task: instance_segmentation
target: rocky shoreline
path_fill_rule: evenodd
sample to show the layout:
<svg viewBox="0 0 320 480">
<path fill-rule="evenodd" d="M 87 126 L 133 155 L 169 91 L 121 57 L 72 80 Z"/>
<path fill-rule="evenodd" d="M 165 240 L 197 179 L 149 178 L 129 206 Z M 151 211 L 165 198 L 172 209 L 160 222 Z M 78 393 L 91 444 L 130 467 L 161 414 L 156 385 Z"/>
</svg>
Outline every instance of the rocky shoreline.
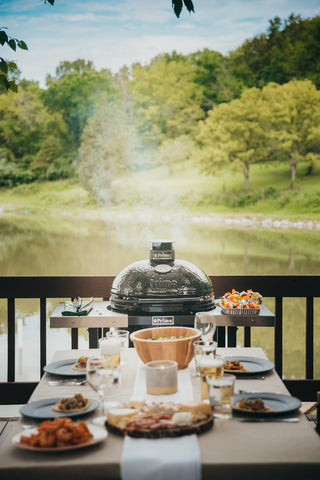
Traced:
<svg viewBox="0 0 320 480">
<path fill-rule="evenodd" d="M 306 230 L 313 230 L 320 231 L 320 220 L 312 220 L 308 219 L 302 220 L 296 220 L 273 218 L 270 216 L 250 214 L 219 214 L 194 214 L 185 211 L 173 213 L 164 213 L 159 211 L 147 210 L 133 210 L 123 211 L 101 208 L 94 210 L 62 211 L 53 210 L 37 212 L 39 215 L 43 214 L 48 215 L 66 217 L 74 217 L 90 219 L 106 219 L 130 221 L 134 219 L 142 223 L 162 222 L 169 223 L 179 223 L 184 222 L 200 224 L 205 224 L 220 227 L 248 228 L 257 229 L 270 229 L 285 230 L 289 229 Z M 5 208 L 0 206 L 0 216 L 4 217 L 8 215 L 32 215 L 35 213 L 27 209 Z"/>
</svg>

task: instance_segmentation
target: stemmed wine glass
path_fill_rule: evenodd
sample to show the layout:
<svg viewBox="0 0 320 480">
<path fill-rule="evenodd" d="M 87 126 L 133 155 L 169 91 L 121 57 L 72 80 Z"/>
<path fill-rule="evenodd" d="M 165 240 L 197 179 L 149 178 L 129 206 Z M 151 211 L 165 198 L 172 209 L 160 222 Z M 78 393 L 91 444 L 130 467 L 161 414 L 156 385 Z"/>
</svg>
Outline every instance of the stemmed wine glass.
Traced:
<svg viewBox="0 0 320 480">
<path fill-rule="evenodd" d="M 104 414 L 104 397 L 106 390 L 110 388 L 114 381 L 114 369 L 111 357 L 97 355 L 93 357 L 89 357 L 87 361 L 86 372 L 86 378 L 90 386 L 98 393 L 100 401 L 100 407 L 102 410 L 103 415 L 94 419 L 92 423 L 104 424 L 106 418 Z"/>
<path fill-rule="evenodd" d="M 195 316 L 194 327 L 202 332 L 201 339 L 202 341 L 203 339 L 204 344 L 208 344 L 213 338 L 216 328 L 216 323 L 214 315 L 212 312 L 208 311 L 209 312 L 196 312 Z"/>
</svg>

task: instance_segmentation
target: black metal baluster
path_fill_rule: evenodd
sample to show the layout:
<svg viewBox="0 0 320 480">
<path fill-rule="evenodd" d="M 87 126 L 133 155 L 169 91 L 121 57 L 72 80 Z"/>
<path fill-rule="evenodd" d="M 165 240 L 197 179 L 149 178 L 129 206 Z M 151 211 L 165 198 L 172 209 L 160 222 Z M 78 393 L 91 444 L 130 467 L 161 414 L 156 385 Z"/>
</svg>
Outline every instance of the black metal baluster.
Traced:
<svg viewBox="0 0 320 480">
<path fill-rule="evenodd" d="M 218 346 L 221 347 L 225 347 L 225 343 L 226 327 L 222 326 L 219 326 L 217 329 L 217 336 Z"/>
<path fill-rule="evenodd" d="M 47 346 L 46 325 L 46 298 L 40 298 L 40 379 L 43 374 L 43 369 L 46 364 L 47 350 Z"/>
<path fill-rule="evenodd" d="M 228 337 L 228 347 L 236 347 L 237 341 L 237 327 L 231 326 L 232 327 L 227 327 Z"/>
<path fill-rule="evenodd" d="M 283 297 L 275 297 L 275 323 L 274 346 L 275 368 L 279 376 L 282 378 L 283 360 L 282 350 L 283 346 Z"/>
<path fill-rule="evenodd" d="M 8 382 L 15 382 L 15 298 L 7 298 L 7 316 L 8 334 L 7 338 L 8 352 L 8 357 L 7 376 Z"/>
<path fill-rule="evenodd" d="M 314 304 L 313 297 L 307 297 L 306 300 L 306 379 L 313 379 L 314 367 Z"/>
<path fill-rule="evenodd" d="M 250 347 L 251 345 L 251 327 L 244 327 L 244 347 Z"/>
<path fill-rule="evenodd" d="M 71 348 L 74 349 L 78 349 L 78 328 L 71 328 Z"/>
</svg>

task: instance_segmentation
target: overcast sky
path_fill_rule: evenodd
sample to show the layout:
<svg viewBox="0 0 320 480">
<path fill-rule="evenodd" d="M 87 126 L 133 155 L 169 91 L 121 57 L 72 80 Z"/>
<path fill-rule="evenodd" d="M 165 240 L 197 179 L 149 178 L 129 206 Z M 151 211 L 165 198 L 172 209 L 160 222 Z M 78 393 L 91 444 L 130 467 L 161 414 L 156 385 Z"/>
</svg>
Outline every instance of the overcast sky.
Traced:
<svg viewBox="0 0 320 480">
<path fill-rule="evenodd" d="M 40 86 L 44 86 L 47 73 L 54 75 L 59 62 L 66 60 L 71 61 L 81 58 L 92 61 L 97 69 L 108 68 L 114 73 L 124 65 L 130 65 L 135 62 L 146 63 L 159 53 L 176 51 L 185 54 L 208 48 L 225 54 L 241 45 L 245 40 L 261 33 L 265 33 L 269 25 L 269 20 L 276 16 L 286 20 L 291 13 L 299 14 L 304 18 L 311 18 L 320 14 L 320 0 L 193 0 L 196 14 L 189 14 L 185 7 L 179 19 L 174 16 L 170 0 L 55 0 L 55 5 L 46 4 L 41 0 L 0 0 L 0 27 L 6 27 L 9 36 L 24 40 L 30 50 L 15 53 L 7 47 L 0 47 L 0 56 L 17 61 L 23 78 L 40 81 Z"/>
</svg>

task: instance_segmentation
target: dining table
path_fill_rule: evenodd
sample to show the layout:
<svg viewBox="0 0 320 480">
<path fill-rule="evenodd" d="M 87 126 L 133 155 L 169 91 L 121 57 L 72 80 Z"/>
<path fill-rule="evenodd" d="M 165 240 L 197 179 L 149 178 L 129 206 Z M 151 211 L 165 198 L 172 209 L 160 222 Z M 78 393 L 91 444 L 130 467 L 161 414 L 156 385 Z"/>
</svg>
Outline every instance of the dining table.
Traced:
<svg viewBox="0 0 320 480">
<path fill-rule="evenodd" d="M 241 479 L 275 480 L 279 479 L 320 480 L 320 439 L 314 427 L 298 409 L 271 417 L 274 421 L 255 422 L 245 422 L 246 417 L 235 412 L 229 420 L 215 418 L 212 428 L 195 436 L 196 445 L 199 449 L 200 473 L 196 478 L 227 480 Z M 0 453 L 0 479 L 5 480 L 33 479 L 60 480 L 72 478 L 79 480 L 124 480 L 122 466 L 125 438 L 110 432 L 104 440 L 87 448 L 65 451 L 48 452 L 18 448 L 12 440 L 17 434 L 39 425 L 40 420 L 21 415 L 15 427 L 2 446 Z M 269 393 L 275 395 L 291 395 L 273 367 L 265 372 L 248 376 L 237 376 L 235 384 L 235 393 Z M 30 398 L 28 404 L 54 397 L 63 397 L 80 393 L 93 400 L 98 400 L 98 395 L 86 382 L 82 385 L 50 385 L 51 380 L 59 380 L 59 375 L 46 371 Z M 121 378 L 106 395 L 106 401 L 113 396 L 123 403 L 134 396 L 136 377 L 144 368 L 134 348 L 129 348 L 126 363 L 121 368 Z M 221 356 L 249 357 L 267 360 L 265 352 L 259 347 L 217 348 L 217 354 Z M 97 353 L 99 349 L 79 349 L 75 350 L 57 350 L 50 362 L 52 364 Z M 201 401 L 200 378 L 196 374 L 194 358 L 182 374 L 190 377 L 193 401 Z M 101 406 L 78 419 L 90 423 L 101 414 Z M 148 445 L 157 453 L 158 439 L 148 439 Z M 170 442 L 173 455 L 179 440 L 171 437 Z M 148 463 L 148 454 L 140 450 L 141 463 Z M 279 418 L 298 418 L 297 422 L 279 422 Z M 132 470 L 132 480 L 139 480 L 139 476 Z M 176 397 L 166 395 L 168 403 Z M 153 478 L 162 478 L 159 474 Z M 157 395 L 153 400 L 157 403 Z"/>
</svg>

